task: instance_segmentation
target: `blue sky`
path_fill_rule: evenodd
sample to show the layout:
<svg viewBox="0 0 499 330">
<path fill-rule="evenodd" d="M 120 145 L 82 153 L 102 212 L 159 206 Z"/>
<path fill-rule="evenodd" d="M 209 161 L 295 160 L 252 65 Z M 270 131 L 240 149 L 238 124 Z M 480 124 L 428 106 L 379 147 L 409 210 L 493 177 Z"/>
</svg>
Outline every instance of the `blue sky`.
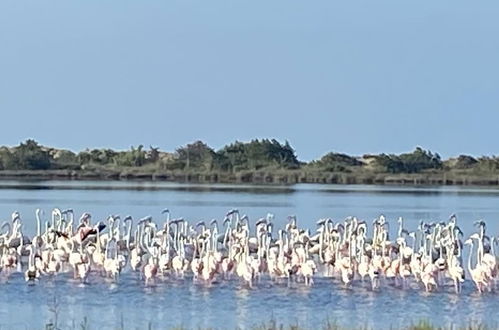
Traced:
<svg viewBox="0 0 499 330">
<path fill-rule="evenodd" d="M 499 154 L 499 18 L 499 1 L 335 1 L 329 0 L 307 1 L 284 0 L 272 1 L 119 1 L 115 0 L 63 1 L 0 1 L 0 144 L 15 145 L 30 136 L 47 145 L 80 150 L 88 146 L 124 149 L 137 144 L 152 145 L 169 150 L 200 138 L 216 149 L 231 141 L 267 137 L 290 141 L 302 160 L 310 160 L 332 150 L 354 154 L 408 151 L 419 145 L 437 152 L 446 157 L 464 153 L 479 155 Z"/>
</svg>

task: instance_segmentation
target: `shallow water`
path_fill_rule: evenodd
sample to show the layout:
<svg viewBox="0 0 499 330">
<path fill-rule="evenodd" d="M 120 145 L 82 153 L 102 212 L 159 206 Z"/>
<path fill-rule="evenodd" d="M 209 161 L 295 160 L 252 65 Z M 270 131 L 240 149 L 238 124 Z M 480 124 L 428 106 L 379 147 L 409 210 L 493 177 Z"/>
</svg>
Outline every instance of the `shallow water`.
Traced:
<svg viewBox="0 0 499 330">
<path fill-rule="evenodd" d="M 499 293 L 476 294 L 471 282 L 466 281 L 462 292 L 457 296 L 450 285 L 434 293 L 426 294 L 415 284 L 404 290 L 384 282 L 381 290 L 372 292 L 366 283 L 355 282 L 352 288 L 344 288 L 337 279 L 317 277 L 313 287 L 309 288 L 300 283 L 272 282 L 265 278 L 252 289 L 242 286 L 237 279 L 215 283 L 208 287 L 192 283 L 192 278 L 187 276 L 184 280 L 168 278 L 151 287 L 145 287 L 135 274 L 128 271 L 123 273 L 118 284 L 107 282 L 94 275 L 87 285 L 76 284 L 67 273 L 51 278 L 44 278 L 33 285 L 27 285 L 20 273 L 12 275 L 8 281 L 0 277 L 0 327 L 5 328 L 41 328 L 57 315 L 58 323 L 62 328 L 78 326 L 85 315 L 93 329 L 115 329 L 122 324 L 127 328 L 145 328 L 150 321 L 154 328 L 167 328 L 181 325 L 187 327 L 246 328 L 274 319 L 283 324 L 299 324 L 308 328 L 317 328 L 327 319 L 346 326 L 367 326 L 375 328 L 400 327 L 425 318 L 437 325 L 466 324 L 472 321 L 484 322 L 495 327 L 498 323 Z M 25 232 L 33 234 L 35 229 L 34 210 L 39 207 L 48 213 L 54 207 L 74 209 L 78 215 L 85 211 L 92 212 L 94 221 L 103 219 L 110 214 L 132 215 L 137 218 L 150 214 L 159 222 L 161 209 L 168 207 L 174 217 L 181 216 L 192 221 L 219 219 L 230 209 L 237 208 L 254 221 L 268 212 L 275 214 L 277 226 L 284 224 L 287 215 L 297 214 L 300 227 L 315 228 L 315 221 L 323 216 L 340 220 L 351 214 L 370 221 L 381 213 L 386 215 L 395 230 L 397 216 L 404 216 L 407 228 L 414 229 L 420 220 L 446 220 L 451 213 L 457 214 L 459 224 L 467 237 L 474 230 L 473 221 L 482 218 L 487 221 L 487 233 L 499 235 L 499 190 L 487 188 L 450 187 L 327 186 L 317 185 L 269 186 L 198 185 L 163 183 L 107 182 L 0 182 L 0 219 L 8 219 L 12 211 L 19 210 L 25 224 Z"/>
</svg>

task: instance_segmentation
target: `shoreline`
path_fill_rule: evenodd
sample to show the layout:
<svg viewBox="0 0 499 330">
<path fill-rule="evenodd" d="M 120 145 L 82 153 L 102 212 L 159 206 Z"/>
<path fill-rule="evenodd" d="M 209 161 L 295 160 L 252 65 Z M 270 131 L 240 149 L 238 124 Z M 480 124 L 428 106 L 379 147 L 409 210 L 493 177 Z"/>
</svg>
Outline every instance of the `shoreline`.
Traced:
<svg viewBox="0 0 499 330">
<path fill-rule="evenodd" d="M 499 186 L 499 175 L 479 175 L 447 173 L 424 173 L 406 174 L 372 173 L 318 172 L 314 173 L 298 170 L 282 170 L 273 172 L 261 171 L 248 171 L 232 173 L 220 172 L 212 172 L 204 173 L 173 171 L 137 171 L 136 169 L 124 170 L 99 169 L 98 171 L 92 170 L 62 170 L 0 170 L 0 180 L 74 180 L 115 181 L 149 181 L 187 183 L 217 183 L 240 184 L 329 184 L 388 185 L 433 186 Z"/>
</svg>

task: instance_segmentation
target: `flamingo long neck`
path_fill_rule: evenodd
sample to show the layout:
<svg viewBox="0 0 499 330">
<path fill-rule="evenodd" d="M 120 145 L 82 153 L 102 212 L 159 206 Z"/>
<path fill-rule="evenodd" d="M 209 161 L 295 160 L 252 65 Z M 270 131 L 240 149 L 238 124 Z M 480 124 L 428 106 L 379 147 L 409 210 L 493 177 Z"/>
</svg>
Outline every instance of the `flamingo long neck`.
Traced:
<svg viewBox="0 0 499 330">
<path fill-rule="evenodd" d="M 363 236 L 361 236 L 358 244 L 359 246 L 359 260 L 363 260 L 362 259 L 365 253 L 364 249 L 365 241 L 365 237 Z"/>
<path fill-rule="evenodd" d="M 224 235 L 223 245 L 226 246 L 227 246 L 228 242 L 228 240 L 230 229 L 230 223 L 228 222 L 226 222 L 227 224 Z"/>
<path fill-rule="evenodd" d="M 478 242 L 477 259 L 477 263 L 480 264 L 482 263 L 484 249 L 483 242 L 483 231 L 479 237 Z M 483 226 L 482 227 L 483 229 Z"/>
<path fill-rule="evenodd" d="M 211 254 L 213 251 L 212 246 L 213 248 L 212 241 L 211 232 L 207 239 L 206 246 L 207 244 L 207 253 Z"/>
<path fill-rule="evenodd" d="M 166 233 L 164 233 L 161 240 L 161 248 L 162 250 L 166 250 L 168 238 Z"/>
<path fill-rule="evenodd" d="M 256 236 L 258 237 L 257 250 L 257 257 L 260 262 L 262 258 L 262 242 L 263 242 L 261 238 L 260 240 L 260 236 Z"/>
<path fill-rule="evenodd" d="M 37 236 L 40 236 L 41 234 L 41 224 L 39 214 L 39 212 L 36 212 L 36 216 L 37 230 Z"/>
<path fill-rule="evenodd" d="M 200 254 L 200 258 L 202 258 L 206 255 L 207 251 L 207 246 L 209 244 L 205 241 L 207 240 L 203 240 L 202 242 L 202 246 Z"/>
<path fill-rule="evenodd" d="M 326 227 L 324 226 L 323 225 L 322 230 L 319 236 L 319 259 L 321 263 L 324 263 L 323 250 L 323 244 Z"/>
<path fill-rule="evenodd" d="M 113 221 L 113 224 L 111 232 L 112 232 L 112 237 L 116 239 L 118 242 L 121 238 L 121 222 L 119 218 L 117 220 Z"/>
<path fill-rule="evenodd" d="M 431 264 L 433 264 L 433 250 L 434 242 L 433 237 L 430 237 L 430 244 L 428 253 L 428 257 L 430 261 Z"/>
<path fill-rule="evenodd" d="M 169 231 L 168 229 L 168 234 L 166 236 L 166 245 L 165 250 L 168 257 L 170 256 L 170 236 Z"/>
<path fill-rule="evenodd" d="M 491 248 L 491 252 L 492 256 L 496 257 L 495 252 L 495 237 L 491 237 L 491 241 L 490 244 Z"/>
<path fill-rule="evenodd" d="M 12 232 L 10 236 L 10 239 L 12 239 L 16 237 L 18 233 L 18 222 L 17 220 L 13 223 L 12 228 Z"/>
<path fill-rule="evenodd" d="M 139 243 L 140 251 L 147 251 L 145 244 L 146 234 L 147 236 L 146 230 L 147 229 L 142 226 L 140 229 L 139 239 Z"/>
<path fill-rule="evenodd" d="M 456 238 L 455 235 L 454 228 L 455 230 L 455 224 L 453 223 L 452 222 L 449 226 L 449 230 L 448 228 L 450 235 L 451 241 L 454 242 Z"/>
<path fill-rule="evenodd" d="M 101 247 L 100 232 L 99 228 L 97 228 L 96 245 L 97 250 L 100 255 L 101 252 Z"/>
<path fill-rule="evenodd" d="M 429 238 L 425 237 L 423 244 L 424 255 L 427 255 L 428 254 L 427 249 L 428 251 L 428 246 L 427 241 L 428 243 L 428 239 Z M 425 236 L 427 235 L 423 233 L 424 237 Z"/>
<path fill-rule="evenodd" d="M 109 247 L 111 240 L 112 239 L 109 239 L 106 244 L 105 251 L 105 257 L 107 260 L 109 251 Z"/>
<path fill-rule="evenodd" d="M 461 245 L 459 241 L 456 241 L 455 245 L 457 245 L 457 254 L 458 258 L 461 258 L 462 254 L 461 247 Z"/>
<path fill-rule="evenodd" d="M 175 228 L 174 239 L 174 247 L 177 252 L 179 252 L 179 225 L 177 221 Z"/>
<path fill-rule="evenodd" d="M 229 244 L 227 248 L 228 250 L 228 257 L 229 261 L 231 261 L 233 257 L 233 248 L 231 244 Z"/>
<path fill-rule="evenodd" d="M 382 240 L 383 248 L 387 247 L 386 246 L 386 243 L 388 239 L 388 236 L 386 231 L 383 231 L 382 234 Z M 386 249 L 385 250 L 386 252 Z"/>
<path fill-rule="evenodd" d="M 353 235 L 350 236 L 349 247 L 350 253 L 350 257 L 352 260 L 352 257 L 357 257 L 356 253 L 357 249 L 357 241 Z"/>
<path fill-rule="evenodd" d="M 284 247 L 283 236 L 282 231 L 279 231 L 279 257 L 283 257 L 284 255 Z"/>
<path fill-rule="evenodd" d="M 28 263 L 29 270 L 30 269 L 34 267 L 34 246 L 31 246 L 30 251 Z"/>
<path fill-rule="evenodd" d="M 471 240 L 470 247 L 470 252 L 468 258 L 468 270 L 471 274 L 472 270 L 471 262 L 473 251 L 473 243 Z"/>
<path fill-rule="evenodd" d="M 419 237 L 419 244 L 418 248 L 419 248 L 423 247 L 426 254 L 427 244 L 427 235 L 425 231 L 421 229 L 419 231 L 420 236 Z"/>
<path fill-rule="evenodd" d="M 185 258 L 185 240 L 186 239 L 182 238 L 180 244 L 181 254 L 182 258 Z"/>
<path fill-rule="evenodd" d="M 21 231 L 19 236 L 20 240 L 20 244 L 18 249 L 20 250 L 18 251 L 22 251 L 22 248 L 24 244 L 24 238 L 22 233 Z M 19 261 L 20 263 L 20 260 Z"/>
<path fill-rule="evenodd" d="M 140 244 L 141 236 L 141 226 L 139 223 L 135 232 L 135 244 L 134 248 L 138 251 L 137 252 L 141 251 L 141 242 Z"/>
<path fill-rule="evenodd" d="M 198 238 L 194 238 L 193 241 L 193 248 L 194 248 L 192 257 L 193 259 L 197 258 L 197 254 L 199 250 L 199 245 L 200 243 Z"/>
<path fill-rule="evenodd" d="M 108 231 L 109 239 L 113 238 L 114 236 L 114 218 L 110 217 L 108 220 Z"/>
<path fill-rule="evenodd" d="M 334 247 L 335 259 L 337 262 L 339 259 L 339 255 L 340 257 L 339 250 L 340 250 L 339 246 L 339 242 L 336 242 Z"/>
<path fill-rule="evenodd" d="M 66 231 L 70 236 L 73 236 L 74 232 L 73 234 L 73 221 L 72 216 L 69 221 L 67 226 Z"/>
<path fill-rule="evenodd" d="M 179 253 L 180 251 L 180 230 L 181 230 L 179 225 L 177 222 L 177 225 L 175 227 L 175 251 L 176 249 Z"/>
<path fill-rule="evenodd" d="M 212 232 L 212 240 L 211 238 L 212 244 L 212 250 L 216 252 L 218 252 L 218 246 L 217 241 L 218 233 L 218 229 L 219 228 L 215 227 Z"/>
<path fill-rule="evenodd" d="M 166 235 L 165 235 L 166 237 L 168 246 L 169 246 L 170 240 L 171 239 L 170 232 L 170 224 L 169 220 L 168 220 L 166 228 Z"/>
<path fill-rule="evenodd" d="M 3 236 L 3 237 L 7 239 L 10 237 L 11 230 L 11 226 L 10 223 L 6 222 L 1 226 L 2 231 L 4 227 L 7 227 L 6 233 L 1 235 Z"/>
<path fill-rule="evenodd" d="M 247 237 L 245 240 L 245 244 L 244 251 L 245 249 L 244 257 L 245 257 L 244 259 L 246 263 L 248 256 L 249 258 L 249 240 Z"/>
<path fill-rule="evenodd" d="M 404 239 L 401 243 L 401 244 L 399 248 L 399 255 L 400 267 L 402 266 L 403 256 L 403 252 L 406 246 L 405 244 L 405 240 Z"/>
<path fill-rule="evenodd" d="M 133 222 L 132 220 L 128 220 L 129 226 L 128 224 L 126 239 L 126 245 L 129 252 L 130 250 L 130 248 L 131 232 L 133 224 Z"/>
</svg>

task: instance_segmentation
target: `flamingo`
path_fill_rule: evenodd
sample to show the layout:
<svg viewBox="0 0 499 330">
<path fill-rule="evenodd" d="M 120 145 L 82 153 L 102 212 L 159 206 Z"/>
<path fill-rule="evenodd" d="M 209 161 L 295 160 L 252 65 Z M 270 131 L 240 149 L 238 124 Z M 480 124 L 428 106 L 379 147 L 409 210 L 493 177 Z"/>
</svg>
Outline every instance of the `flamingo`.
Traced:
<svg viewBox="0 0 499 330">
<path fill-rule="evenodd" d="M 29 261 L 28 268 L 25 272 L 25 279 L 28 283 L 28 281 L 33 281 L 38 279 L 40 275 L 40 270 L 35 267 L 35 250 L 34 246 L 30 245 L 29 250 Z"/>
<path fill-rule="evenodd" d="M 477 289 L 480 293 L 484 291 L 484 290 L 488 285 L 487 281 L 486 280 L 485 275 L 478 265 L 479 265 L 477 260 L 477 266 L 473 269 L 472 266 L 471 261 L 473 253 L 473 239 L 478 238 L 476 239 L 480 239 L 478 235 L 474 234 L 467 240 L 465 242 L 466 245 L 470 245 L 470 250 L 469 254 L 467 267 L 472 279 L 473 280 L 475 284 Z M 478 250 L 477 253 L 477 257 L 478 259 L 479 252 Z"/>
</svg>

